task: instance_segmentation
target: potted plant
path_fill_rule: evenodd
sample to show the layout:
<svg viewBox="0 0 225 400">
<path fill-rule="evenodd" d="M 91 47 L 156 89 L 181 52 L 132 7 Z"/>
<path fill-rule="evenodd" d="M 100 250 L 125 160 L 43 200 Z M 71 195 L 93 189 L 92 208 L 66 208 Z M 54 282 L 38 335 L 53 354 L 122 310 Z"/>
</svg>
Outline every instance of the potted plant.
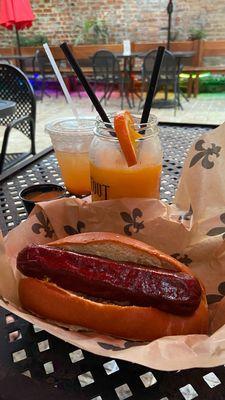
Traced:
<svg viewBox="0 0 225 400">
<path fill-rule="evenodd" d="M 101 19 L 95 18 L 91 19 L 85 20 L 82 26 L 79 26 L 80 30 L 80 32 L 77 37 L 75 41 L 76 46 L 77 45 L 84 44 L 97 44 L 102 43 L 107 44 L 109 41 L 109 34 L 107 25 L 105 21 Z"/>
<path fill-rule="evenodd" d="M 205 38 L 206 37 L 206 33 L 203 28 L 191 28 L 189 34 L 189 38 L 187 39 L 192 40 L 200 40 Z"/>
<path fill-rule="evenodd" d="M 20 35 L 20 39 L 19 37 L 20 42 L 20 46 L 23 47 L 31 47 L 42 46 L 43 44 L 44 43 L 48 41 L 47 37 L 43 35 L 39 35 L 29 36 Z"/>
</svg>

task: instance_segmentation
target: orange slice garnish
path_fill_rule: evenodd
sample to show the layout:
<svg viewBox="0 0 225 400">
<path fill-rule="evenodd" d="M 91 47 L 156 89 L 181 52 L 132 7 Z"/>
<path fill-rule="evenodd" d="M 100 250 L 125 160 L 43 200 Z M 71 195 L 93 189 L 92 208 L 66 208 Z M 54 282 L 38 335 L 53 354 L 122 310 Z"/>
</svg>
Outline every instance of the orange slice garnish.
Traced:
<svg viewBox="0 0 225 400">
<path fill-rule="evenodd" d="M 135 122 L 130 112 L 125 110 L 118 113 L 114 118 L 114 126 L 117 137 L 119 141 L 120 145 L 129 167 L 137 164 L 137 158 L 135 150 L 135 140 L 143 136 L 137 132 L 134 128 L 134 124 Z"/>
</svg>

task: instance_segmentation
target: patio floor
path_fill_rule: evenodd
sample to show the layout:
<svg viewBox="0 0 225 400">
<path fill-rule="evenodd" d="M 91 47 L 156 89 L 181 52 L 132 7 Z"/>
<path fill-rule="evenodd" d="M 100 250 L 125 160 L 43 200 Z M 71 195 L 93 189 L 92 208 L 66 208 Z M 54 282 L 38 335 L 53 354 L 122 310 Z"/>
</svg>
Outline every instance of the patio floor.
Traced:
<svg viewBox="0 0 225 400">
<path fill-rule="evenodd" d="M 177 110 L 175 114 L 174 109 L 161 109 L 153 108 L 152 112 L 157 116 L 159 121 L 166 122 L 174 122 L 208 124 L 220 124 L 225 121 L 225 92 L 221 93 L 215 93 L 199 94 L 197 98 L 191 98 L 188 102 L 182 98 L 181 99 L 183 110 Z M 39 101 L 37 103 L 37 115 L 36 138 L 37 153 L 50 145 L 49 137 L 45 134 L 44 129 L 45 124 L 50 121 L 59 117 L 72 116 L 72 113 L 62 94 L 57 97 L 56 98 L 53 92 L 50 97 L 45 96 L 43 102 Z M 95 118 L 96 114 L 92 109 L 89 98 L 83 93 L 80 99 L 76 94 L 71 94 L 80 116 L 86 116 Z M 24 135 L 22 135 L 15 131 L 9 142 L 8 152 L 18 152 L 25 149 L 25 147 L 29 148 L 29 143 Z M 119 95 L 115 92 L 113 97 L 108 102 L 107 106 L 103 105 L 104 109 L 108 112 L 116 112 L 120 110 L 120 100 Z M 139 100 L 137 98 L 136 103 L 136 107 L 131 111 L 137 113 Z M 2 138 L 2 129 L 0 132 L 0 138 Z M 125 108 L 129 107 L 125 102 Z"/>
</svg>

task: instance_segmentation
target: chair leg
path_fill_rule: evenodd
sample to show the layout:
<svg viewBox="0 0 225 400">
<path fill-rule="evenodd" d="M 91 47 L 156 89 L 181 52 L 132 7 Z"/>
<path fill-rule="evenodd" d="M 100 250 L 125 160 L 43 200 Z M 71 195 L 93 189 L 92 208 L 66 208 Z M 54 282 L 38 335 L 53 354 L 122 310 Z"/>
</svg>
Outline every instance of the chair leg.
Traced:
<svg viewBox="0 0 225 400">
<path fill-rule="evenodd" d="M 199 93 L 199 74 L 197 71 L 196 76 L 194 80 L 194 97 L 196 98 Z"/>
<path fill-rule="evenodd" d="M 104 105 L 106 106 L 107 105 L 106 101 L 107 103 L 107 96 L 109 89 L 109 83 L 107 83 L 105 87 L 105 90 L 104 95 L 101 100 L 105 99 L 104 100 Z"/>
<path fill-rule="evenodd" d="M 180 97 L 178 81 L 175 81 L 174 84 L 173 88 L 174 92 L 174 116 L 176 116 L 177 109 L 179 109 L 179 107 L 182 111 L 183 109 L 183 108 L 180 102 Z"/>
<path fill-rule="evenodd" d="M 35 155 L 36 153 L 35 137 L 35 123 L 33 119 L 30 120 L 31 136 L 31 154 Z"/>
<path fill-rule="evenodd" d="M 126 97 L 129 108 L 132 108 L 129 97 L 129 92 L 127 88 L 125 91 L 125 97 Z"/>
<path fill-rule="evenodd" d="M 176 108 L 181 108 L 179 109 L 183 110 L 183 107 L 180 100 L 180 94 L 181 94 L 179 85 L 179 81 L 176 81 L 175 83 L 175 87 L 174 91 L 175 89 L 176 100 L 175 98 L 176 102 Z"/>
<path fill-rule="evenodd" d="M 10 127 L 7 127 L 5 130 L 2 146 L 0 157 L 0 173 L 2 173 L 4 163 L 6 152 L 8 141 L 9 136 L 11 129 Z"/>
<path fill-rule="evenodd" d="M 44 95 L 44 94 L 48 97 L 50 98 L 51 96 L 46 90 L 46 83 L 47 81 L 45 77 L 44 76 L 43 81 L 42 92 L 43 90 L 42 96 L 42 100 Z"/>
<path fill-rule="evenodd" d="M 135 93 L 131 92 L 131 97 L 132 105 L 133 109 L 135 107 L 134 94 Z"/>
<path fill-rule="evenodd" d="M 121 98 L 121 109 L 123 109 L 124 99 L 124 80 L 122 79 L 120 84 L 119 87 Z"/>
<path fill-rule="evenodd" d="M 107 102 L 109 100 L 113 92 L 113 88 L 114 90 L 113 85 L 112 83 L 112 85 L 107 96 Z"/>
<path fill-rule="evenodd" d="M 41 84 L 41 101 L 43 101 L 43 99 L 45 91 L 46 85 L 45 78 L 43 78 Z"/>
<path fill-rule="evenodd" d="M 35 93 L 37 90 L 38 84 L 37 83 L 37 79 L 34 75 L 33 82 L 33 89 Z"/>
<path fill-rule="evenodd" d="M 143 102 L 143 98 L 144 88 L 144 79 L 142 79 L 141 88 L 141 94 L 139 103 L 138 107 L 138 111 L 140 111 L 142 102 Z"/>
<path fill-rule="evenodd" d="M 193 91 L 193 81 L 194 83 L 193 78 L 191 72 L 188 79 L 187 90 L 187 96 L 189 99 L 192 95 Z"/>
<path fill-rule="evenodd" d="M 176 89 L 175 95 L 175 99 L 176 103 L 178 106 L 179 107 L 182 109 L 182 106 L 180 100 L 180 91 L 179 86 L 174 89 L 175 91 Z"/>
<path fill-rule="evenodd" d="M 108 84 L 109 83 L 105 84 L 104 92 L 102 96 L 99 101 L 101 102 L 103 99 L 106 106 L 106 104 L 107 96 L 109 88 Z"/>
<path fill-rule="evenodd" d="M 58 98 L 59 94 L 59 91 L 58 82 L 56 88 L 56 93 L 55 97 Z"/>
<path fill-rule="evenodd" d="M 77 87 L 77 91 L 79 99 L 83 98 L 82 97 L 80 92 L 79 83 L 80 83 L 78 79 L 77 79 L 76 83 Z"/>
<path fill-rule="evenodd" d="M 164 88 L 165 92 L 165 99 L 167 102 L 168 96 L 168 86 L 166 82 L 165 86 L 165 90 Z"/>
<path fill-rule="evenodd" d="M 135 105 L 134 97 L 135 89 L 134 80 L 131 76 L 130 80 L 129 85 L 131 97 L 132 106 L 134 109 Z"/>
<path fill-rule="evenodd" d="M 130 80 L 129 78 L 128 87 L 128 99 L 130 94 L 131 100 L 131 108 L 134 108 L 135 107 L 134 96 L 134 86 L 132 78 Z"/>
<path fill-rule="evenodd" d="M 93 89 L 94 93 L 96 93 L 97 83 L 97 81 L 95 80 L 93 85 Z M 94 108 L 93 104 L 92 105 L 91 110 L 93 113 Z"/>
</svg>

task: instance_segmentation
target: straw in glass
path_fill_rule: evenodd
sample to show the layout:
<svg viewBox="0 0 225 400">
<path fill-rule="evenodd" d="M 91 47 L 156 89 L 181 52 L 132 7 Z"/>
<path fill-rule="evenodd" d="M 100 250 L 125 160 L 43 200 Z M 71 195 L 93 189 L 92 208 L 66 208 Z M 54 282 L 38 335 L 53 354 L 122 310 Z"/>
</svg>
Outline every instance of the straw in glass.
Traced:
<svg viewBox="0 0 225 400">
<path fill-rule="evenodd" d="M 108 123 L 110 123 L 110 121 L 99 101 L 88 82 L 79 65 L 74 56 L 70 50 L 66 42 L 64 42 L 64 43 L 60 45 L 60 47 L 64 53 L 68 61 L 84 88 L 93 104 L 93 105 L 98 113 L 103 122 Z M 110 126 L 111 128 L 111 123 Z"/>
<path fill-rule="evenodd" d="M 51 51 L 47 43 L 46 42 L 43 46 L 51 64 L 57 78 L 59 82 L 65 97 L 72 110 L 73 113 L 79 124 L 79 116 L 76 108 L 63 79 L 61 74 L 55 61 Z"/>
<path fill-rule="evenodd" d="M 157 84 L 159 73 L 165 49 L 165 47 L 161 46 L 159 46 L 157 52 L 155 61 L 152 74 L 150 83 L 148 91 L 143 109 L 141 120 L 141 124 L 149 122 L 148 121 L 149 115 L 151 110 L 153 98 L 154 98 L 155 91 Z"/>
</svg>

